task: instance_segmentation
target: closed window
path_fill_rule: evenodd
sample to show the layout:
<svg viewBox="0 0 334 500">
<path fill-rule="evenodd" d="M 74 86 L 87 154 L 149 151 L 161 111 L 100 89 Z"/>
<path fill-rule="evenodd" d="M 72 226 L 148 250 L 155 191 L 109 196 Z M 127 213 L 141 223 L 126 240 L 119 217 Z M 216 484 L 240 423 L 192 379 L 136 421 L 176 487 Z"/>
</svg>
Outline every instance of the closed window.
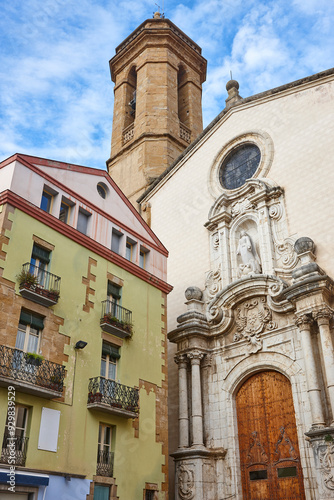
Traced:
<svg viewBox="0 0 334 500">
<path fill-rule="evenodd" d="M 106 314 L 109 314 L 114 317 L 121 321 L 122 318 L 122 308 L 120 307 L 121 295 L 122 288 L 116 285 L 109 281 L 108 280 L 107 297 L 106 310 Z"/>
<path fill-rule="evenodd" d="M 123 235 L 122 234 L 122 233 L 114 229 L 112 231 L 111 250 L 116 253 L 119 254 L 120 252 L 121 239 Z"/>
<path fill-rule="evenodd" d="M 117 368 L 117 362 L 120 357 L 119 351 L 118 347 L 114 347 L 114 346 L 103 341 L 101 360 L 101 369 L 100 373 L 101 377 L 112 380 L 116 380 Z"/>
<path fill-rule="evenodd" d="M 63 221 L 63 222 L 68 224 L 69 222 L 71 211 L 71 209 L 74 205 L 75 204 L 71 201 L 63 197 L 62 198 L 61 205 L 59 215 L 59 220 Z"/>
<path fill-rule="evenodd" d="M 135 261 L 136 253 L 136 242 L 133 240 L 129 238 L 127 238 L 126 243 L 126 252 L 125 256 L 127 260 L 131 261 Z"/>
<path fill-rule="evenodd" d="M 77 230 L 84 234 L 87 234 L 88 230 L 88 226 L 89 218 L 91 215 L 90 213 L 80 208 L 78 213 Z"/>
<path fill-rule="evenodd" d="M 110 496 L 110 488 L 109 486 L 99 485 L 96 484 L 94 487 L 94 495 L 93 500 L 109 500 Z"/>
<path fill-rule="evenodd" d="M 15 464 L 23 466 L 25 465 L 26 451 L 28 439 L 27 434 L 28 413 L 29 409 L 16 403 L 15 408 L 15 426 L 13 420 L 9 421 L 10 412 L 13 407 L 9 407 L 8 409 L 2 445 L 1 458 L 1 463 L 8 463 L 8 460 L 13 456 L 8 447 L 8 443 L 15 446 Z M 11 434 L 14 429 L 14 436 Z"/>
<path fill-rule="evenodd" d="M 47 271 L 50 260 L 50 256 L 51 252 L 45 249 L 34 243 L 30 263 L 30 273 L 34 275 L 38 280 L 38 286 L 47 288 L 48 284 L 47 282 L 48 276 Z"/>
<path fill-rule="evenodd" d="M 140 247 L 139 260 L 139 265 L 142 269 L 146 269 L 147 268 L 147 264 L 149 253 L 150 252 L 146 249 L 142 247 Z"/>
<path fill-rule="evenodd" d="M 44 189 L 42 194 L 41 205 L 40 203 L 40 208 L 46 212 L 49 213 L 51 212 L 52 204 L 53 197 L 51 193 Z"/>
<path fill-rule="evenodd" d="M 113 471 L 114 453 L 113 453 L 115 437 L 115 427 L 101 423 L 99 425 L 98 443 L 97 464 L 97 475 L 113 477 Z M 105 497 L 97 497 L 99 500 Z M 94 494 L 94 500 L 95 498 L 95 492 Z"/>
<path fill-rule="evenodd" d="M 44 327 L 43 318 L 27 311 L 22 310 L 21 313 L 18 328 L 15 347 L 17 349 L 19 349 L 25 352 L 38 353 L 40 341 L 40 334 Z"/>
</svg>

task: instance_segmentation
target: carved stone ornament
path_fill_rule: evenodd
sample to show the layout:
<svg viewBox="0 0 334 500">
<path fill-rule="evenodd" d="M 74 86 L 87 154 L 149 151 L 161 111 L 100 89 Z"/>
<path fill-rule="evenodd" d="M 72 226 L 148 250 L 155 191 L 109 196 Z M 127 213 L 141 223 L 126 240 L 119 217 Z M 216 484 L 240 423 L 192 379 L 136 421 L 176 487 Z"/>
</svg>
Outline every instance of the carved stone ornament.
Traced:
<svg viewBox="0 0 334 500">
<path fill-rule="evenodd" d="M 243 198 L 232 205 L 231 212 L 232 216 L 234 217 L 244 213 L 248 210 L 254 209 L 255 205 L 248 199 L 247 198 Z"/>
<path fill-rule="evenodd" d="M 296 265 L 298 260 L 297 255 L 294 249 L 294 244 L 290 241 L 288 239 L 281 243 L 276 243 L 275 241 L 275 246 L 278 257 L 280 260 L 284 268 L 289 269 L 293 269 Z"/>
<path fill-rule="evenodd" d="M 266 304 L 265 298 L 261 297 L 245 302 L 242 307 L 237 308 L 236 320 L 237 330 L 234 336 L 234 342 L 238 341 L 242 338 L 244 338 L 248 341 L 249 353 L 252 354 L 258 352 L 262 347 L 262 341 L 260 338 L 260 334 L 266 327 L 271 330 L 277 328 L 277 324 L 272 321 L 272 312 Z"/>
<path fill-rule="evenodd" d="M 282 204 L 273 204 L 269 209 L 269 216 L 274 219 L 279 220 L 280 220 L 283 214 Z"/>
<path fill-rule="evenodd" d="M 216 233 L 213 235 L 212 242 L 213 247 L 216 251 L 219 247 L 220 242 L 219 238 L 219 234 L 217 233 Z"/>
<path fill-rule="evenodd" d="M 269 459 L 259 438 L 256 430 L 251 433 L 250 444 L 249 449 L 247 455 L 247 465 L 260 464 L 264 464 L 268 463 Z"/>
<path fill-rule="evenodd" d="M 277 281 L 269 286 L 268 292 L 271 297 L 275 297 L 280 295 L 283 291 L 285 287 L 286 289 L 288 286 L 288 284 L 279 278 L 278 277 Z"/>
<path fill-rule="evenodd" d="M 328 444 L 325 450 L 319 450 L 319 459 L 321 470 L 322 477 L 326 488 L 330 490 L 334 490 L 334 444 Z"/>
<path fill-rule="evenodd" d="M 182 500 L 191 500 L 194 496 L 195 492 L 194 479 L 194 472 L 190 469 L 185 464 L 181 464 L 179 468 L 178 475 L 178 491 L 179 495 Z"/>
<path fill-rule="evenodd" d="M 206 288 L 207 292 L 210 297 L 214 297 L 221 289 L 221 268 L 219 265 L 219 268 L 215 271 L 210 271 L 207 276 L 206 283 Z"/>
<path fill-rule="evenodd" d="M 251 237 L 245 231 L 241 231 L 240 238 L 237 250 L 237 255 L 240 255 L 242 262 L 239 266 L 239 276 L 248 275 L 254 273 L 258 274 L 262 272 L 261 263 L 258 255 L 253 241 Z"/>
</svg>

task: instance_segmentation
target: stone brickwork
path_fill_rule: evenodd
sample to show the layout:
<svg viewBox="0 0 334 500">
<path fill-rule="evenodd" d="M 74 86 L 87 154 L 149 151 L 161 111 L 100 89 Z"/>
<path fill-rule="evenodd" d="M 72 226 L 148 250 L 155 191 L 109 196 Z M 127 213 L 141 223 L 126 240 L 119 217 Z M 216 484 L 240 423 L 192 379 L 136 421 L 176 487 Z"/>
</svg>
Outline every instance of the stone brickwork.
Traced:
<svg viewBox="0 0 334 500">
<path fill-rule="evenodd" d="M 201 49 L 168 20 L 157 17 L 143 23 L 123 44 L 116 49 L 116 54 L 110 63 L 112 78 L 115 83 L 115 92 L 111 156 L 107 163 L 109 172 L 113 178 L 134 205 L 139 196 L 175 159 L 202 130 L 201 92 L 206 70 L 206 61 L 201 55 Z M 136 91 L 135 110 L 128 105 Z M 182 131 L 187 129 L 187 137 Z M 180 130 L 180 124 L 185 125 Z"/>
</svg>

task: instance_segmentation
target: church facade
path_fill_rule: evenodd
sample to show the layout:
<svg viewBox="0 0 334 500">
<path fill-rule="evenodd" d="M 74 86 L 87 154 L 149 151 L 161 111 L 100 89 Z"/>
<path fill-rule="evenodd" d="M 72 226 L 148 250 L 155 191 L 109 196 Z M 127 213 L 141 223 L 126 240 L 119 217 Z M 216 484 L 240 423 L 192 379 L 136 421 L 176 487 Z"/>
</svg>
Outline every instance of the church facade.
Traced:
<svg viewBox="0 0 334 500">
<path fill-rule="evenodd" d="M 334 499 L 334 426 L 333 276 L 333 212 L 334 204 L 329 187 L 334 180 L 333 141 L 334 70 L 330 70 L 242 100 L 237 81 L 228 81 L 226 107 L 220 114 L 139 200 L 143 207 L 150 207 L 152 227 L 170 251 L 169 280 L 175 287 L 169 299 L 169 411 L 170 451 L 175 463 L 175 485 L 170 484 L 170 498 L 204 500 L 233 498 L 240 499 Z"/>
</svg>

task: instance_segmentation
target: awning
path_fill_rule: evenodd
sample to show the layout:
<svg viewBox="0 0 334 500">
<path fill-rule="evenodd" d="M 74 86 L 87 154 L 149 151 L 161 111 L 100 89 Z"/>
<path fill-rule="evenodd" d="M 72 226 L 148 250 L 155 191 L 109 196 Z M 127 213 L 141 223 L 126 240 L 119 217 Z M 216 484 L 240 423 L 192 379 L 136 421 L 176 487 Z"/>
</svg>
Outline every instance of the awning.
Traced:
<svg viewBox="0 0 334 500">
<path fill-rule="evenodd" d="M 49 476 L 47 475 L 19 472 L 15 471 L 15 485 L 21 485 L 28 486 L 26 485 L 39 486 L 48 486 L 49 482 Z M 11 474 L 9 469 L 0 469 L 0 484 L 8 484 L 7 481 L 10 481 L 10 476 Z"/>
</svg>

